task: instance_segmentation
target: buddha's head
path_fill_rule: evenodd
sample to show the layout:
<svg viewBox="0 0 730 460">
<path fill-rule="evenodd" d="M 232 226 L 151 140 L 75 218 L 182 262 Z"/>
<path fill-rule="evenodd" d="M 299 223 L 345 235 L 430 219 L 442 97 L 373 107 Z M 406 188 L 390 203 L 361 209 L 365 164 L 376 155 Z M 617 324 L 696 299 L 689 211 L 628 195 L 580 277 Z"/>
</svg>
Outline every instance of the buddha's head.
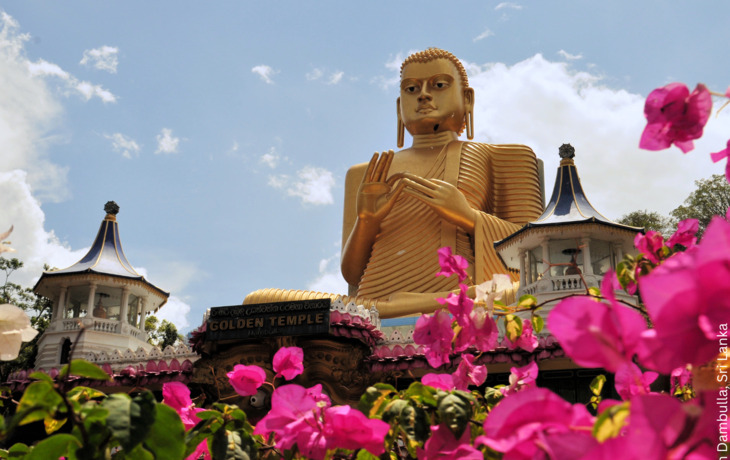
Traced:
<svg viewBox="0 0 730 460">
<path fill-rule="evenodd" d="M 404 126 L 411 135 L 436 133 L 450 131 L 460 134 L 466 125 L 469 139 L 473 137 L 471 119 L 474 101 L 474 91 L 469 86 L 465 69 L 456 57 L 447 51 L 435 48 L 431 48 L 411 55 L 401 65 L 400 97 L 397 102 L 399 129 L 398 145 L 402 147 L 402 130 Z"/>
</svg>

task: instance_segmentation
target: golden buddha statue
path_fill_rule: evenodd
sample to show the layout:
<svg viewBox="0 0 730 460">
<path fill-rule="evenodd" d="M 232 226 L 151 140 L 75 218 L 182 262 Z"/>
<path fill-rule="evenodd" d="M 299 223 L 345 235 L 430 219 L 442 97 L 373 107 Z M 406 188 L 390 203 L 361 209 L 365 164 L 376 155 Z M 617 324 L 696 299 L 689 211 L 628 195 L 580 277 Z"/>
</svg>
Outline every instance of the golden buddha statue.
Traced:
<svg viewBox="0 0 730 460">
<path fill-rule="evenodd" d="M 413 136 L 413 144 L 408 148 L 374 155 L 370 162 L 352 166 L 346 175 L 343 225 L 342 274 L 351 287 L 349 296 L 305 291 L 266 289 L 253 292 L 246 297 L 243 304 L 331 297 L 368 306 L 376 306 L 382 319 L 434 311 L 442 306 L 435 299 L 458 289 L 458 281 L 453 277 L 435 277 L 439 269 L 437 250 L 445 245 L 469 261 L 471 279 L 478 284 L 490 279 L 497 273 L 509 273 L 494 251 L 493 243 L 511 234 L 541 214 L 542 206 L 537 160 L 532 150 L 520 144 L 494 145 L 459 141 L 458 137 L 465 128 L 468 140 L 473 138 L 474 90 L 469 87 L 466 71 L 454 55 L 444 50 L 432 48 L 408 56 L 401 67 L 400 96 L 397 101 L 398 148 L 403 148 L 405 129 Z M 518 277 L 516 273 L 510 273 L 515 281 Z"/>
</svg>

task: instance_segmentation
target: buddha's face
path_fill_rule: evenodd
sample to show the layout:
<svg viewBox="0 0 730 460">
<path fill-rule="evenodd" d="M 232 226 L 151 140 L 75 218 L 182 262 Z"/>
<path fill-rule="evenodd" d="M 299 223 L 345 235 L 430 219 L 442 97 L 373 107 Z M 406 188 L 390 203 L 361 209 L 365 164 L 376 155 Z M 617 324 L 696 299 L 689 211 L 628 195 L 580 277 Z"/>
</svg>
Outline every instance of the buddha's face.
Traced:
<svg viewBox="0 0 730 460">
<path fill-rule="evenodd" d="M 471 103 L 461 82 L 461 78 L 454 64 L 447 59 L 437 59 L 424 63 L 410 63 L 403 68 L 400 90 L 399 106 L 401 118 L 410 135 L 436 133 L 446 131 L 459 132 L 463 126 L 467 105 Z"/>
</svg>

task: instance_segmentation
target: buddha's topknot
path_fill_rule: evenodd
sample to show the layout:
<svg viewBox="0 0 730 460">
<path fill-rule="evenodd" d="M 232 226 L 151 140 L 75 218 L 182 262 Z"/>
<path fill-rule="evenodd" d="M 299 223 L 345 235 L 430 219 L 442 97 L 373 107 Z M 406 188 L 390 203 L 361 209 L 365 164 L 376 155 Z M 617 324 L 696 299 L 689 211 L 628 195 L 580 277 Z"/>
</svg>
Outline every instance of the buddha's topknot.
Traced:
<svg viewBox="0 0 730 460">
<path fill-rule="evenodd" d="M 432 47 L 422 51 L 411 54 L 405 59 L 401 66 L 401 77 L 405 66 L 410 63 L 424 63 L 432 61 L 436 59 L 447 59 L 453 63 L 457 69 L 460 75 L 463 88 L 467 88 L 469 87 L 467 74 L 465 69 L 456 56 L 449 52 L 441 49 Z"/>
</svg>

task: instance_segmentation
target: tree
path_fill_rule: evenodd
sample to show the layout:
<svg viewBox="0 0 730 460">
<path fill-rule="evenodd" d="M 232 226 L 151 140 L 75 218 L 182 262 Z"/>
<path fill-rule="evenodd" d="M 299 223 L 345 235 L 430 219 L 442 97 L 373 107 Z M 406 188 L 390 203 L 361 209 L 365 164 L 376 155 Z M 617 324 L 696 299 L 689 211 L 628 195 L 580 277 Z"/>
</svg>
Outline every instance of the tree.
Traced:
<svg viewBox="0 0 730 460">
<path fill-rule="evenodd" d="M 159 322 L 158 318 L 153 315 L 149 315 L 145 320 L 145 330 L 148 334 L 148 342 L 162 349 L 166 348 L 169 345 L 175 345 L 178 340 L 183 340 L 183 337 L 179 334 L 175 325 L 167 320 L 163 320 Z"/>
<path fill-rule="evenodd" d="M 637 227 L 641 227 L 647 230 L 652 230 L 657 231 L 663 235 L 667 236 L 673 232 L 672 223 L 669 218 L 665 217 L 654 211 L 642 210 L 637 210 L 624 215 L 619 220 L 618 218 L 617 223 Z"/>
<path fill-rule="evenodd" d="M 699 230 L 697 235 L 699 239 L 714 215 L 725 216 L 727 211 L 730 206 L 730 185 L 724 175 L 716 174 L 709 178 L 695 181 L 696 189 L 685 199 L 684 204 L 679 206 L 670 213 L 674 220 L 679 221 L 690 218 L 696 218 L 699 222 Z"/>
<path fill-rule="evenodd" d="M 12 274 L 24 266 L 23 262 L 16 258 L 8 259 L 0 257 L 0 268 L 5 274 L 4 284 L 0 288 L 0 303 L 6 303 L 14 305 L 22 309 L 28 314 L 32 327 L 39 332 L 32 341 L 23 344 L 16 360 L 0 363 L 0 382 L 6 381 L 6 377 L 11 373 L 17 370 L 33 368 L 37 352 L 37 343 L 43 333 L 50 323 L 53 305 L 51 300 L 37 294 L 30 288 L 25 288 L 10 281 Z M 48 265 L 44 267 L 45 271 L 49 269 Z"/>
</svg>

